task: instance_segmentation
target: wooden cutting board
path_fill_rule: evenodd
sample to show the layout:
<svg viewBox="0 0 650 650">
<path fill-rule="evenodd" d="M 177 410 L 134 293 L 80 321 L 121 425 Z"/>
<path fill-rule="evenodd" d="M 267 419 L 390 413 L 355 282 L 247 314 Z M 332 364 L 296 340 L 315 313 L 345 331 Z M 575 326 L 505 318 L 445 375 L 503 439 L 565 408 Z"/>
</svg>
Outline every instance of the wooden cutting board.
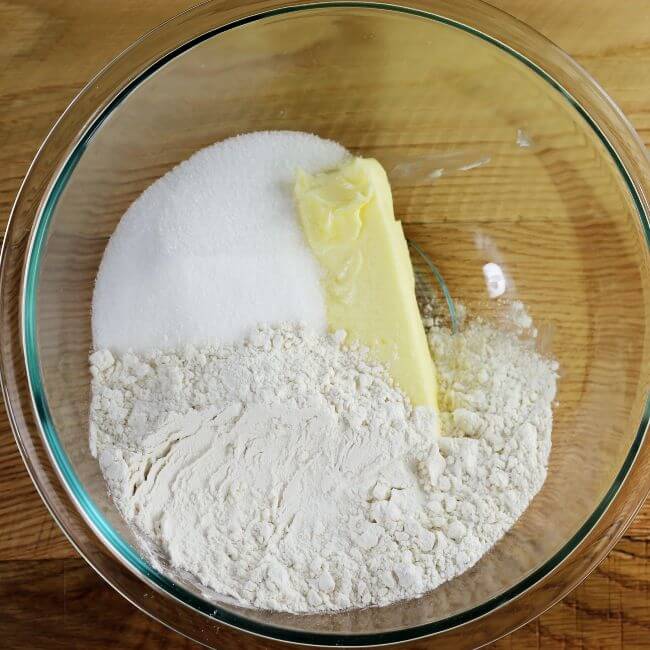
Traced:
<svg viewBox="0 0 650 650">
<path fill-rule="evenodd" d="M 200 648 L 145 616 L 109 588 L 80 558 L 51 519 L 33 487 L 17 451 L 4 410 L 0 406 L 0 646 L 15 649 L 86 648 Z M 145 31 L 192 4 L 181 0 L 0 0 L 0 227 L 4 228 L 9 210 L 27 166 L 52 123 L 75 94 L 98 69 Z M 631 120 L 646 144 L 650 141 L 650 0 L 492 0 L 494 4 L 531 25 L 569 52 L 597 78 Z M 533 623 L 494 644 L 491 648 L 602 648 L 621 649 L 650 648 L 650 505 L 646 505 L 621 541 L 602 564 L 578 589 Z M 265 642 L 233 633 L 225 647 L 263 648 Z"/>
</svg>

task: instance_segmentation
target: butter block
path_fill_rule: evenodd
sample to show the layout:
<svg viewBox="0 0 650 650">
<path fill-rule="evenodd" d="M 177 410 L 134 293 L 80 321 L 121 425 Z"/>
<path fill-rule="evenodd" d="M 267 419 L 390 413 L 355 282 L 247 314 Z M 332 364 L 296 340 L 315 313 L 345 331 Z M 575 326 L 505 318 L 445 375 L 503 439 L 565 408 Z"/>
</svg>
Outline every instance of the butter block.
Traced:
<svg viewBox="0 0 650 650">
<path fill-rule="evenodd" d="M 324 271 L 323 283 L 325 292 L 328 325 L 332 331 L 343 329 L 353 339 L 368 347 L 373 357 L 387 366 L 393 379 L 415 406 L 428 406 L 437 410 L 437 386 L 435 370 L 416 301 L 414 277 L 407 244 L 400 222 L 395 219 L 389 182 L 383 167 L 374 159 L 354 158 L 335 170 L 314 175 L 299 171 L 296 178 L 295 193 L 300 219 L 308 242 Z"/>
</svg>

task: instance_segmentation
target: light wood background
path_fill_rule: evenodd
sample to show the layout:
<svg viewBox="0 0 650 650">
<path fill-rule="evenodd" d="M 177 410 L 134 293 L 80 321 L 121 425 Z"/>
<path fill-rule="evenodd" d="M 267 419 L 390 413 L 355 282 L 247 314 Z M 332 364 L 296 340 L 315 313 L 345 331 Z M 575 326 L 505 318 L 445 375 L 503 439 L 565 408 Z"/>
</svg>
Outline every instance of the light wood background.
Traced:
<svg viewBox="0 0 650 650">
<path fill-rule="evenodd" d="M 50 517 L 31 484 L 16 449 L 4 411 L 0 409 L 0 646 L 19 649 L 82 648 L 199 648 L 146 617 L 104 584 L 74 551 Z M 0 0 L 0 224 L 3 228 L 14 197 L 32 156 L 54 120 L 90 76 L 143 32 L 192 4 L 184 0 Z M 646 143 L 650 142 L 650 0 L 493 0 L 493 4 L 524 20 L 556 42 L 584 65 L 622 107 Z M 650 648 L 650 504 L 644 508 L 619 544 L 584 584 L 538 620 L 491 646 L 499 648 Z M 264 642 L 241 636 L 241 647 L 264 648 Z"/>
</svg>

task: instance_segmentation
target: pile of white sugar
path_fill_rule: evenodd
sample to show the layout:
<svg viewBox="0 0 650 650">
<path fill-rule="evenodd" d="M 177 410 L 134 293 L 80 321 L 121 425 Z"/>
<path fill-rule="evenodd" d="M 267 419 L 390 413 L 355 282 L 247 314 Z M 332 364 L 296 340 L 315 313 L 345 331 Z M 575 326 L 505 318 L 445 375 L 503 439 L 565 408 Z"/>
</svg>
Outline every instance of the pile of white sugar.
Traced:
<svg viewBox="0 0 650 650">
<path fill-rule="evenodd" d="M 234 342 L 250 334 L 257 325 L 300 321 L 324 334 L 326 327 L 324 299 L 320 285 L 320 269 L 306 243 L 294 208 L 293 187 L 297 168 L 312 173 L 338 165 L 350 154 L 340 145 L 309 134 L 293 132 L 260 132 L 235 137 L 201 150 L 150 186 L 127 210 L 111 238 L 100 265 L 93 300 L 93 342 L 97 349 L 105 348 L 120 352 L 193 344 Z"/>
<path fill-rule="evenodd" d="M 469 321 L 457 335 L 427 317 L 427 333 L 438 374 L 441 437 L 434 437 L 436 411 L 423 407 L 414 409 L 386 372 L 342 332 L 327 334 L 319 268 L 303 239 L 292 198 L 292 183 L 297 165 L 314 172 L 334 166 L 348 154 L 339 145 L 304 134 L 282 132 L 244 135 L 200 152 L 151 186 L 128 210 L 105 252 L 94 297 L 90 443 L 117 506 L 157 567 L 178 571 L 239 604 L 298 613 L 386 604 L 423 594 L 468 569 L 507 532 L 543 485 L 549 456 L 557 365 L 539 355 L 531 344 L 486 322 Z"/>
</svg>

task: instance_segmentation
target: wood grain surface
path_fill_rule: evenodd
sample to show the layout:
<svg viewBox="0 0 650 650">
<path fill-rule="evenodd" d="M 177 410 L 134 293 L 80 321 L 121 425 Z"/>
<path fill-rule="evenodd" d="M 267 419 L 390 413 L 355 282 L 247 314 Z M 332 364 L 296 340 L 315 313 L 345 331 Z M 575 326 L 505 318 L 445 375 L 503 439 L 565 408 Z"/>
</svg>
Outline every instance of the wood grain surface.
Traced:
<svg viewBox="0 0 650 650">
<path fill-rule="evenodd" d="M 199 648 L 145 616 L 112 590 L 80 558 L 51 519 L 33 487 L 16 448 L 4 410 L 0 409 L 0 648 Z M 182 0 L 110 0 L 0 0 L 0 224 L 3 228 L 14 197 L 32 157 L 53 122 L 89 77 L 143 32 L 192 4 Z M 567 50 L 596 77 L 628 116 L 646 143 L 650 142 L 650 2 L 646 0 L 545 0 L 492 0 L 495 5 L 525 21 Z M 490 647 L 494 648 L 650 648 L 650 505 L 646 506 L 610 555 L 580 587 L 536 621 Z M 263 648 L 265 642 L 241 635 L 241 647 Z"/>
</svg>

